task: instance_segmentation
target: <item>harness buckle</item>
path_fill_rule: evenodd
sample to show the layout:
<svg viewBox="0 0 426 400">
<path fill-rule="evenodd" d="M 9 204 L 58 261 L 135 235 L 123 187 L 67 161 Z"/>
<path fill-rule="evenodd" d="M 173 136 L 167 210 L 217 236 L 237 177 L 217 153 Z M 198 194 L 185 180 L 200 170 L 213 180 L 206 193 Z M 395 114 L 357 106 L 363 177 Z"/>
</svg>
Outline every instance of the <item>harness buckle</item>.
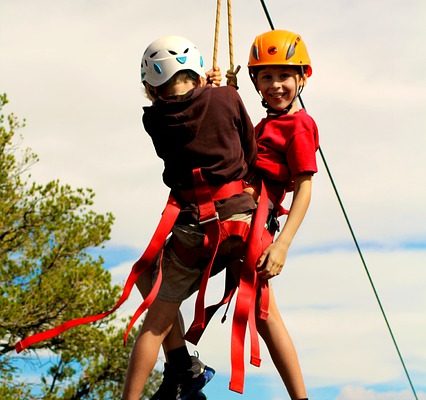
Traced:
<svg viewBox="0 0 426 400">
<path fill-rule="evenodd" d="M 219 216 L 218 212 L 215 212 L 215 216 L 211 218 L 206 219 L 201 221 L 200 219 L 199 224 L 199 225 L 203 225 L 207 223 L 212 222 L 216 220 L 219 220 Z"/>
</svg>

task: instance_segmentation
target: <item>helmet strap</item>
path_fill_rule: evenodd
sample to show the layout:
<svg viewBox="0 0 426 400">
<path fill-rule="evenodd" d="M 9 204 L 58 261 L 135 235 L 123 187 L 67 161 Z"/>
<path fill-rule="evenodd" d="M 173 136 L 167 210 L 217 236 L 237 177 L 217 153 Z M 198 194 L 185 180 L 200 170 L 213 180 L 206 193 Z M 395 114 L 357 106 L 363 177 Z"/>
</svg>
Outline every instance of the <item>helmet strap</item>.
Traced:
<svg viewBox="0 0 426 400">
<path fill-rule="evenodd" d="M 262 105 L 267 111 L 267 115 L 270 116 L 279 116 L 289 114 L 287 113 L 291 110 L 294 100 L 285 108 L 283 110 L 279 110 L 279 111 L 270 107 L 266 100 L 262 98 Z"/>
</svg>

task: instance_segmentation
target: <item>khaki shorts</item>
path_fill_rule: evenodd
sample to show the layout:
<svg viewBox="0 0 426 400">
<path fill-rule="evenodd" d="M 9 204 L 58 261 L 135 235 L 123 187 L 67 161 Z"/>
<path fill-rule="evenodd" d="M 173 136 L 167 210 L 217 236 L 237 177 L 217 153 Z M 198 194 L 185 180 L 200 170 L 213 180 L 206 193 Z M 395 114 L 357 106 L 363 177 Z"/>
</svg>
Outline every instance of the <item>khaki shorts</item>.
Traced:
<svg viewBox="0 0 426 400">
<path fill-rule="evenodd" d="M 182 225 L 176 224 L 172 230 L 172 234 L 165 247 L 162 259 L 163 278 L 158 297 L 160 300 L 175 303 L 180 302 L 191 296 L 194 292 L 198 290 L 204 272 L 210 259 L 204 246 L 204 234 L 201 225 Z M 231 236 L 225 240 L 220 244 L 211 275 L 212 276 L 240 261 L 244 254 L 245 245 L 241 238 L 237 236 Z M 243 221 L 250 225 L 252 213 L 234 214 L 229 220 L 234 221 Z M 159 260 L 158 259 L 153 278 L 157 276 Z"/>
</svg>

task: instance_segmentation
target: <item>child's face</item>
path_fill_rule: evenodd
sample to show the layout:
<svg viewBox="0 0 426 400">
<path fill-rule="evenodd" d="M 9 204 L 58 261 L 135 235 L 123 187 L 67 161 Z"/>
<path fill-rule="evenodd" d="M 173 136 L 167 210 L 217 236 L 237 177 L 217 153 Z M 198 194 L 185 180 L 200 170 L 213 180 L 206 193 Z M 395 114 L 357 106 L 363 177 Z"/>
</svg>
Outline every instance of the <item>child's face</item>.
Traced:
<svg viewBox="0 0 426 400">
<path fill-rule="evenodd" d="M 262 68 L 258 73 L 256 79 L 256 87 L 260 92 L 262 96 L 269 106 L 275 110 L 280 111 L 288 107 L 295 98 L 299 87 L 304 84 L 304 78 L 294 67 L 288 66 L 271 65 Z"/>
</svg>

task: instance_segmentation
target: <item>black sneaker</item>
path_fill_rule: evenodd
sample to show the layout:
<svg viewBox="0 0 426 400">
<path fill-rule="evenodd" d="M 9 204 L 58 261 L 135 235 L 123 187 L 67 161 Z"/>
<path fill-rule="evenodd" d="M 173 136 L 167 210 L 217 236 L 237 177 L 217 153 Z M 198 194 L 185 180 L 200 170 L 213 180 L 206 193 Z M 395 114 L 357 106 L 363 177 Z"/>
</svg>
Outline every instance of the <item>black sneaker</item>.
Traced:
<svg viewBox="0 0 426 400">
<path fill-rule="evenodd" d="M 200 391 L 213 377 L 215 373 L 214 369 L 207 366 L 203 363 L 195 356 L 191 356 L 192 364 L 191 368 L 188 370 L 183 372 L 179 372 L 169 364 L 165 362 L 165 366 L 163 374 L 163 380 L 158 390 L 151 398 L 151 400 L 205 400 L 206 396 Z"/>
<path fill-rule="evenodd" d="M 205 394 L 201 391 L 200 391 L 197 393 L 192 397 L 191 396 L 191 400 L 207 400 L 207 398 Z"/>
</svg>

